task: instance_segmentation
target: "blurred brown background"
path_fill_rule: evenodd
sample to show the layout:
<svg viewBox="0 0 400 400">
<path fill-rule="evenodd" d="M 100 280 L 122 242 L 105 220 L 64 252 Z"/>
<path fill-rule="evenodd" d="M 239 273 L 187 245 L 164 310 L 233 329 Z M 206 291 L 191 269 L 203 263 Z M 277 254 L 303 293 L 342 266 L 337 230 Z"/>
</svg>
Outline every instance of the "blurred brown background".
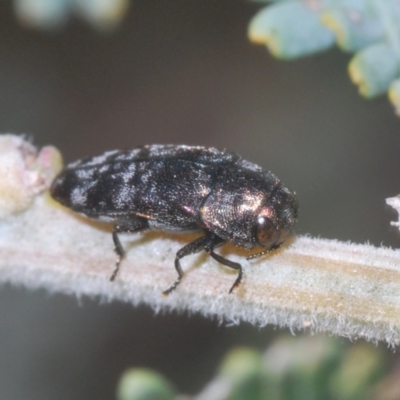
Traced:
<svg viewBox="0 0 400 400">
<path fill-rule="evenodd" d="M 110 35 L 99 34 L 75 17 L 60 32 L 46 33 L 25 29 L 19 25 L 8 2 L 0 4 L 0 133 L 27 133 L 37 145 L 54 144 L 63 152 L 66 162 L 114 148 L 128 148 L 147 143 L 181 143 L 228 148 L 272 171 L 297 193 L 300 203 L 300 218 L 296 233 L 357 242 L 398 246 L 400 238 L 388 226 L 394 215 L 386 209 L 384 199 L 399 193 L 400 120 L 396 118 L 386 98 L 370 101 L 361 100 L 345 72 L 350 56 L 335 50 L 297 61 L 285 62 L 273 59 L 264 48 L 251 45 L 246 38 L 247 24 L 260 6 L 245 1 L 217 0 L 142 1 L 136 0 L 119 29 Z M 233 345 L 244 344 L 264 348 L 277 332 L 272 328 L 257 329 L 246 325 L 228 327 L 198 316 L 176 315 L 156 315 L 146 307 L 134 308 L 127 304 L 102 304 L 96 299 L 77 299 L 44 292 L 29 293 L 23 289 L 4 287 L 0 289 L 0 399 L 112 399 L 119 375 L 129 366 L 144 366 L 158 369 L 183 392 L 197 392 L 212 376 L 223 354 Z"/>
</svg>

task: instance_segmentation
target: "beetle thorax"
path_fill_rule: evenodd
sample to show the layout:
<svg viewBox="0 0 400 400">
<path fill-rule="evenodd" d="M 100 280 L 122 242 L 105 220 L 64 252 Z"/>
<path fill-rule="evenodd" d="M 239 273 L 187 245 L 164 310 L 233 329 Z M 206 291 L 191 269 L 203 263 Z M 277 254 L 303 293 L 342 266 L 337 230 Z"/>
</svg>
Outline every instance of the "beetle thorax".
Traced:
<svg viewBox="0 0 400 400">
<path fill-rule="evenodd" d="M 203 204 L 200 210 L 200 215 L 202 222 L 208 229 L 222 238 L 238 246 L 246 248 L 253 248 L 256 244 L 254 236 L 254 225 L 262 205 L 264 196 L 260 192 L 253 193 L 244 188 L 239 191 L 236 187 L 233 191 L 225 189 L 216 190 L 211 192 Z"/>
</svg>

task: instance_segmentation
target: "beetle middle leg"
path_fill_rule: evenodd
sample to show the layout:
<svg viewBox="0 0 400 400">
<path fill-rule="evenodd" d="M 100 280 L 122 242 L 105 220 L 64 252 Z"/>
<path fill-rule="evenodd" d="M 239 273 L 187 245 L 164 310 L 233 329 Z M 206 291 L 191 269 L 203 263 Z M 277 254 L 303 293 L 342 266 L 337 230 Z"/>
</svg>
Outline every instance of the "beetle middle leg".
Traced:
<svg viewBox="0 0 400 400">
<path fill-rule="evenodd" d="M 132 218 L 127 218 L 120 221 L 115 225 L 112 234 L 113 241 L 115 246 L 115 250 L 117 257 L 115 268 L 110 278 L 110 281 L 114 281 L 117 275 L 119 270 L 120 264 L 125 254 L 125 252 L 118 237 L 118 233 L 132 233 L 140 231 L 148 228 L 147 220 L 140 218 L 134 217 L 130 217 Z"/>
</svg>

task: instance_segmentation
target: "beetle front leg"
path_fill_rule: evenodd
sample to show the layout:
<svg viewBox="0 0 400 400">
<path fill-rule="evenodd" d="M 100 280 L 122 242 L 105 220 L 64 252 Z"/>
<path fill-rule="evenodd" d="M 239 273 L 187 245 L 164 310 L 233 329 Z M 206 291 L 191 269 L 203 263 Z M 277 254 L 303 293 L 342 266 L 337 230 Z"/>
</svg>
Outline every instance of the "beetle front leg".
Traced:
<svg viewBox="0 0 400 400">
<path fill-rule="evenodd" d="M 217 254 L 213 251 L 215 247 L 217 247 L 225 243 L 225 241 L 219 237 L 213 234 L 209 234 L 209 240 L 204 249 L 210 256 L 220 263 L 228 267 L 238 270 L 238 275 L 234 283 L 230 289 L 228 294 L 231 294 L 235 288 L 239 286 L 242 280 L 243 272 L 241 264 L 231 261 Z"/>
<path fill-rule="evenodd" d="M 180 259 L 187 255 L 195 253 L 201 251 L 204 247 L 209 239 L 207 235 L 202 237 L 201 237 L 188 244 L 182 248 L 176 253 L 175 264 L 175 268 L 178 274 L 178 278 L 176 280 L 167 290 L 163 291 L 163 295 L 166 296 L 175 290 L 180 283 L 184 275 L 180 263 Z"/>
<path fill-rule="evenodd" d="M 212 257 L 217 261 L 222 264 L 231 268 L 238 270 L 238 275 L 234 283 L 230 289 L 228 294 L 231 294 L 235 288 L 237 288 L 240 284 L 242 280 L 243 274 L 243 272 L 241 264 L 233 262 L 213 252 L 215 251 L 212 250 L 207 251 L 210 255 Z"/>
</svg>

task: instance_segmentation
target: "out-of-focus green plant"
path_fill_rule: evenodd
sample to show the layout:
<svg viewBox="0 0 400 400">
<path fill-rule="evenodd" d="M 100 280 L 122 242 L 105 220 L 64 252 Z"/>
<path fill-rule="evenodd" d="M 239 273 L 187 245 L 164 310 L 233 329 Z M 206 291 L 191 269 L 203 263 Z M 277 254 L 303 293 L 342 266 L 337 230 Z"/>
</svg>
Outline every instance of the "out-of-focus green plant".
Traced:
<svg viewBox="0 0 400 400">
<path fill-rule="evenodd" d="M 147 393 L 156 393 L 162 386 L 165 390 L 165 397 L 145 397 L 154 399 L 229 400 L 262 400 L 266 399 L 277 400 L 353 400 L 378 399 L 384 392 L 380 389 L 384 387 L 388 390 L 389 385 L 386 380 L 381 380 L 386 371 L 387 367 L 382 349 L 361 341 L 352 345 L 342 345 L 338 339 L 321 336 L 296 338 L 289 336 L 284 336 L 275 341 L 264 354 L 245 348 L 234 349 L 225 358 L 215 378 L 198 394 L 193 396 L 181 395 L 173 397 L 170 386 L 156 374 L 149 380 L 150 372 L 142 373 L 138 370 L 124 374 L 117 393 L 123 393 L 122 387 L 137 388 L 135 392 L 131 390 L 129 396 L 124 397 L 120 395 L 119 400 L 143 399 L 139 395 L 146 386 Z M 148 387 L 153 385 L 153 392 L 149 391 Z"/>
<path fill-rule="evenodd" d="M 336 43 L 343 51 L 356 52 L 349 65 L 348 71 L 353 82 L 358 85 L 360 94 L 367 98 L 372 98 L 387 92 L 396 112 L 400 117 L 400 23 L 400 2 L 396 0 L 276 0 L 274 4 L 265 7 L 254 16 L 249 25 L 249 37 L 252 42 L 266 45 L 274 56 L 283 59 L 293 59 L 328 49 Z M 82 17 L 99 30 L 109 30 L 118 25 L 128 9 L 129 0 L 14 0 L 14 7 L 19 20 L 27 26 L 43 29 L 54 29 L 63 25 L 69 15 L 73 13 Z M 274 0 L 258 0 L 264 3 Z"/>
<path fill-rule="evenodd" d="M 129 4 L 129 0 L 14 0 L 14 7 L 18 18 L 24 25 L 35 28 L 46 29 L 54 29 L 63 25 L 71 14 L 73 13 L 83 18 L 98 30 L 109 30 L 117 26 L 125 14 Z"/>
<path fill-rule="evenodd" d="M 358 85 L 360 94 L 367 98 L 372 98 L 387 92 L 397 112 L 400 116 L 400 84 L 398 79 L 400 75 L 400 3 L 396 0 L 339 0 L 334 2 L 327 0 L 304 1 L 296 0 L 282 0 L 259 11 L 251 21 L 249 27 L 249 37 L 251 41 L 266 45 L 274 56 L 283 59 L 292 59 L 328 49 L 336 43 L 343 51 L 356 52 L 349 65 L 349 74 L 353 82 Z"/>
<path fill-rule="evenodd" d="M 118 400 L 171 400 L 175 398 L 175 394 L 170 384 L 160 375 L 150 370 L 138 368 L 132 368 L 124 373 L 121 378 L 118 386 L 117 397 Z"/>
</svg>

